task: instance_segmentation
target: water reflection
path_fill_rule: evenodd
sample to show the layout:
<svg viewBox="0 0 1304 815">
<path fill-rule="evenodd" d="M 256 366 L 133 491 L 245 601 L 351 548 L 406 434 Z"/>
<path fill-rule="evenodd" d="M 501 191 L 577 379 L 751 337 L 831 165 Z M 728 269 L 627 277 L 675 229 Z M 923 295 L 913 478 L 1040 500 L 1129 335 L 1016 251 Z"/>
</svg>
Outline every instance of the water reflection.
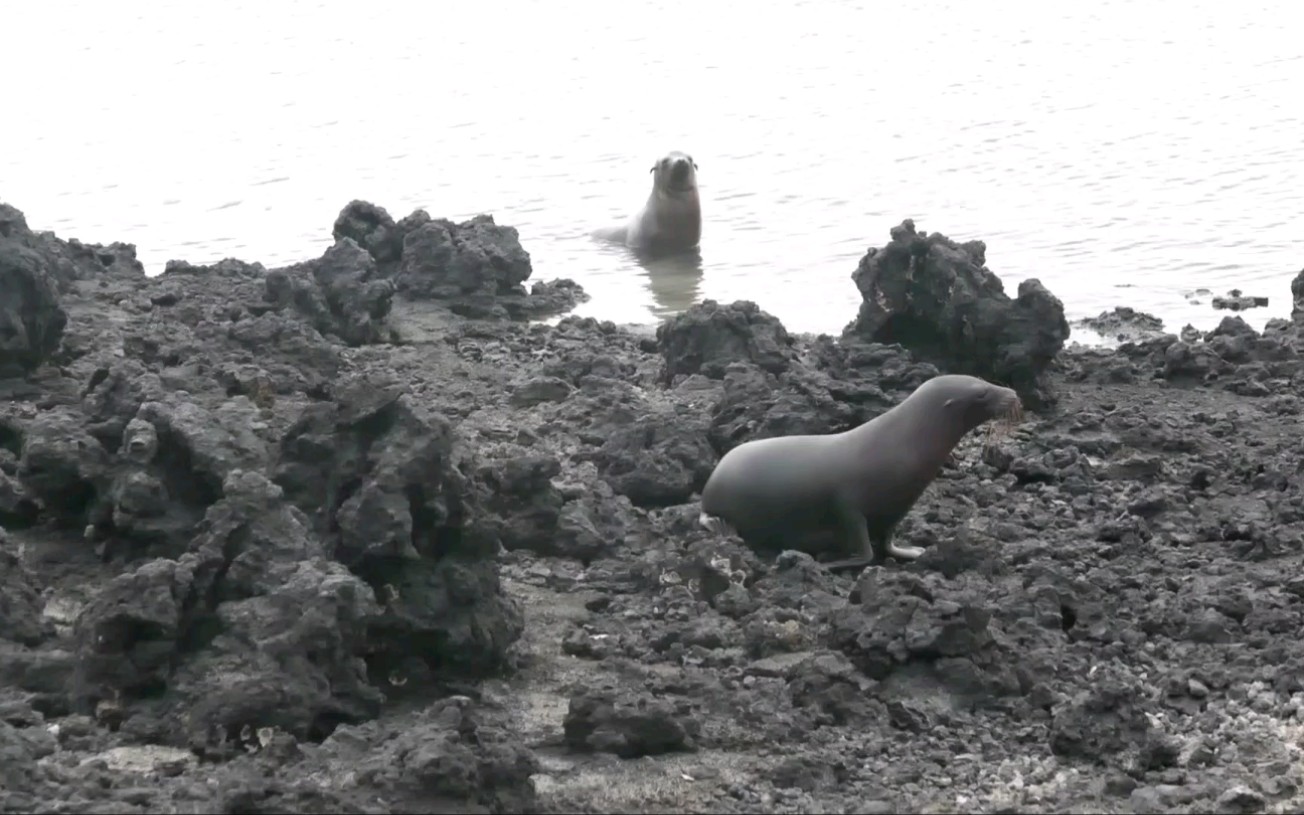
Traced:
<svg viewBox="0 0 1304 815">
<path fill-rule="evenodd" d="M 700 249 L 695 248 L 686 252 L 660 256 L 637 252 L 633 253 L 647 280 L 645 287 L 652 295 L 653 303 L 648 309 L 660 320 L 681 313 L 698 302 L 703 278 L 703 261 Z"/>
</svg>

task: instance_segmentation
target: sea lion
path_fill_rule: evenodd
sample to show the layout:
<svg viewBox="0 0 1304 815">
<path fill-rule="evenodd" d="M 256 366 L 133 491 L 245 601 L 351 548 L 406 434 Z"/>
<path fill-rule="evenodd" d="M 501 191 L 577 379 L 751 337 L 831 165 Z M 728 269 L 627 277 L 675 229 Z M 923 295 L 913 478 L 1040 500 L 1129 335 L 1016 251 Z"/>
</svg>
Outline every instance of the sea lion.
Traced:
<svg viewBox="0 0 1304 815">
<path fill-rule="evenodd" d="M 690 155 L 673 150 L 656 162 L 649 171 L 653 174 L 652 189 L 645 203 L 624 225 L 595 230 L 594 237 L 623 243 L 632 250 L 652 255 L 659 255 L 688 251 L 699 245 L 701 233 L 701 211 L 697 183 L 697 164 Z"/>
<path fill-rule="evenodd" d="M 954 448 L 967 433 L 995 417 L 1016 421 L 1022 416 L 1022 404 L 1013 390 L 967 375 L 941 375 L 928 380 L 892 409 L 857 427 L 837 434 L 774 437 L 746 442 L 730 450 L 715 467 L 702 492 L 700 524 L 717 534 L 731 527 L 752 549 L 796 549 L 813 554 L 813 533 L 825 533 L 838 554 L 851 559 L 827 566 L 863 566 L 889 557 L 914 561 L 925 550 L 892 542 L 893 530 L 937 475 Z"/>
</svg>

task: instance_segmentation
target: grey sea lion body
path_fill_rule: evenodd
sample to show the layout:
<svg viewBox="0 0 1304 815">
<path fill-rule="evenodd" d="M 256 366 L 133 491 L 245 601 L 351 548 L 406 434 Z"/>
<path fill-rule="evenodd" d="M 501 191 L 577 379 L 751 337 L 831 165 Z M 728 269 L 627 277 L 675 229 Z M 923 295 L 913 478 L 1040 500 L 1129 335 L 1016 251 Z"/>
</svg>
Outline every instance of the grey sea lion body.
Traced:
<svg viewBox="0 0 1304 815">
<path fill-rule="evenodd" d="M 596 237 L 625 244 L 630 249 L 651 255 L 663 255 L 691 250 L 700 243 L 702 224 L 700 200 L 697 187 L 697 166 L 692 156 L 673 150 L 652 165 L 653 183 L 649 196 L 641 208 L 623 225 L 598 229 L 592 233 Z"/>
<path fill-rule="evenodd" d="M 910 561 L 923 554 L 922 548 L 894 544 L 891 534 L 939 472 L 955 446 L 969 432 L 992 418 L 1021 415 L 1021 405 L 1015 391 L 972 376 L 946 375 L 931 378 L 889 411 L 851 430 L 835 434 L 776 437 L 749 441 L 729 451 L 719 462 L 702 491 L 700 524 L 713 531 L 721 531 L 721 521 L 734 529 L 752 548 L 771 550 L 786 548 L 816 553 L 822 550 L 820 535 L 840 556 L 871 562 L 891 556 Z"/>
</svg>

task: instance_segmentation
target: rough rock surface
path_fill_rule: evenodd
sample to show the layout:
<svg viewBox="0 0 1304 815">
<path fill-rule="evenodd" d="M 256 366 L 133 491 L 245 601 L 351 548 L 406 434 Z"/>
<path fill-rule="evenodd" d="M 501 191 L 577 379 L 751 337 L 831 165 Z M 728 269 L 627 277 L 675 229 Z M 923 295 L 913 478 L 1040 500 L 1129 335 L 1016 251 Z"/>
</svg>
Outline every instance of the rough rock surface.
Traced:
<svg viewBox="0 0 1304 815">
<path fill-rule="evenodd" d="M 762 311 L 752 302 L 744 301 L 722 306 L 714 300 L 706 300 L 699 306 L 671 318 L 657 327 L 657 339 L 666 361 L 666 375 L 672 381 L 679 376 L 701 374 L 714 379 L 722 379 L 729 363 L 747 361 L 773 374 L 784 373 L 795 356 L 792 339 L 777 318 Z"/>
<path fill-rule="evenodd" d="M 18 376 L 34 370 L 58 349 L 67 321 L 67 315 L 60 303 L 55 281 L 46 270 L 43 258 L 13 237 L 27 234 L 25 220 L 20 212 L 6 206 L 0 214 L 0 378 Z"/>
<path fill-rule="evenodd" d="M 890 231 L 891 240 L 884 248 L 870 248 L 852 277 L 863 298 L 859 313 L 844 333 L 853 333 L 877 342 L 895 342 L 955 372 L 973 374 L 1016 389 L 1028 406 L 1051 406 L 1056 400 L 1045 374 L 1070 333 L 1061 302 L 1034 277 L 1021 282 L 1015 299 L 1007 296 L 998 277 L 986 268 L 986 246 L 981 240 L 958 244 L 939 233 L 918 232 L 910 219 Z"/>
<path fill-rule="evenodd" d="M 1084 318 L 1075 322 L 1075 327 L 1081 327 L 1118 342 L 1135 342 L 1153 338 L 1163 334 L 1163 321 L 1153 315 L 1124 306 L 1118 306 L 1111 311 L 1103 312 L 1096 317 Z"/>
<path fill-rule="evenodd" d="M 901 540 L 928 548 L 919 562 L 835 575 L 796 551 L 765 557 L 697 525 L 696 493 L 722 451 L 753 437 L 844 429 L 881 413 L 966 352 L 949 307 L 911 313 L 937 345 L 920 351 L 858 335 L 797 337 L 750 303 L 703 303 L 665 324 L 655 339 L 587 318 L 531 325 L 513 243 L 487 219 L 463 230 L 415 215 L 396 223 L 375 206 L 355 201 L 340 215 L 334 246 L 319 260 L 280 271 L 231 260 L 143 277 L 129 247 L 88 247 L 27 229 L 18 210 L 0 207 L 0 236 L 35 257 L 32 268 L 68 316 L 58 347 L 0 385 L 0 812 L 488 812 L 1295 811 L 1303 807 L 1304 629 L 1304 479 L 1298 463 L 1304 321 L 1278 321 L 1261 334 L 1233 316 L 1213 331 L 1159 335 L 1111 349 L 1064 348 L 1039 369 L 989 334 L 988 350 L 1058 401 L 991 445 L 969 438 L 900 527 Z M 972 313 L 1008 314 L 1019 307 L 990 285 Z M 436 265 L 403 265 L 408 247 L 453 251 Z M 958 251 L 929 236 L 922 269 Z"/>
<path fill-rule="evenodd" d="M 473 317 L 524 319 L 568 311 L 588 296 L 570 280 L 536 283 L 528 296 L 523 285 L 532 273 L 531 258 L 521 244 L 515 227 L 497 225 L 491 215 L 481 215 L 461 224 L 431 217 L 421 209 L 397 222 L 382 207 L 355 199 L 341 212 L 332 231 L 337 241 L 350 240 L 371 254 L 382 273 L 394 280 L 398 290 L 414 300 L 441 300 L 456 314 Z"/>
</svg>

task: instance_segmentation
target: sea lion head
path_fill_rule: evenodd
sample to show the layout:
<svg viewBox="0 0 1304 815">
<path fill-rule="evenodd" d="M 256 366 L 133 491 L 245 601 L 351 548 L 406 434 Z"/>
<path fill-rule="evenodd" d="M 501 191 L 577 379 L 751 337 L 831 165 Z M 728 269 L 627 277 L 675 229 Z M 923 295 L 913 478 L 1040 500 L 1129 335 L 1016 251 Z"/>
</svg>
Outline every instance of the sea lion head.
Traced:
<svg viewBox="0 0 1304 815">
<path fill-rule="evenodd" d="M 649 170 L 654 176 L 654 188 L 672 193 L 695 191 L 697 187 L 696 180 L 697 165 L 690 155 L 677 151 L 671 151 L 661 158 Z"/>
<path fill-rule="evenodd" d="M 1018 394 L 1010 388 L 994 384 L 977 377 L 962 375 L 942 375 L 925 382 L 916 392 L 938 405 L 945 415 L 954 419 L 966 433 L 990 420 L 999 418 L 1011 424 L 1020 420 L 1022 416 L 1022 405 Z"/>
</svg>

